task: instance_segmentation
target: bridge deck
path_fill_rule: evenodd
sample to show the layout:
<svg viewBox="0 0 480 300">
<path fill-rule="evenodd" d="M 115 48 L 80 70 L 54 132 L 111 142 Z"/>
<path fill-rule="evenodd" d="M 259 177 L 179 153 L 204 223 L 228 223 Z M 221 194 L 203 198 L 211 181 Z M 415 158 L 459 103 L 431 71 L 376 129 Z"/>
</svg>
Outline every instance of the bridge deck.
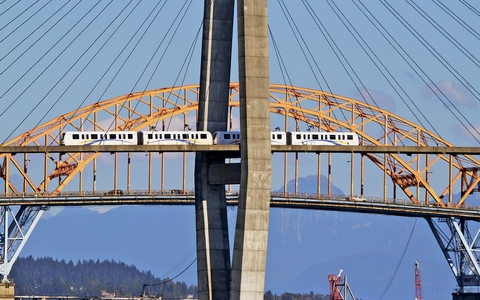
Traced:
<svg viewBox="0 0 480 300">
<path fill-rule="evenodd" d="M 365 197 L 365 201 L 356 201 L 346 200 L 346 195 L 330 195 L 302 193 L 295 195 L 291 193 L 271 192 L 271 207 L 344 211 L 414 217 L 434 217 L 443 218 L 454 217 L 478 221 L 480 220 L 480 207 L 468 205 L 460 208 L 442 207 L 435 203 L 417 205 L 408 200 L 387 198 Z M 36 196 L 31 194 L 0 196 L 1 205 L 57 206 L 123 205 L 195 205 L 194 191 L 188 191 L 170 190 L 168 191 L 129 191 L 131 192 L 121 191 L 121 195 L 112 195 L 112 191 L 82 192 L 63 192 L 56 196 Z M 238 205 L 238 193 L 230 193 L 227 197 L 227 205 Z"/>
<path fill-rule="evenodd" d="M 240 145 L 115 145 L 96 145 L 94 146 L 0 146 L 0 153 L 9 153 L 13 154 L 20 153 L 66 153 L 89 152 L 202 152 L 240 152 Z M 437 147 L 399 146 L 330 146 L 308 145 L 271 145 L 271 152 L 294 152 L 317 153 L 325 152 L 338 153 L 385 153 L 408 154 L 442 154 L 465 155 L 480 155 L 480 147 L 449 147 L 441 146 Z"/>
</svg>

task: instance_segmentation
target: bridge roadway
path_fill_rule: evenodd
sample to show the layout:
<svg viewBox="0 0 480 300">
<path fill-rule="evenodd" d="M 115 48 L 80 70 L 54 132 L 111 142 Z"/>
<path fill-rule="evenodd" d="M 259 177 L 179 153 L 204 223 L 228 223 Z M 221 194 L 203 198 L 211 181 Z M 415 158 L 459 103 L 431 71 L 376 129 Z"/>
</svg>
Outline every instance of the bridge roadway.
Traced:
<svg viewBox="0 0 480 300">
<path fill-rule="evenodd" d="M 237 152 L 239 157 L 240 145 L 96 145 L 94 146 L 0 146 L 0 154 L 11 153 L 11 154 L 22 153 L 66 153 L 89 152 L 187 152 Z M 430 146 L 426 147 L 412 146 L 330 146 L 308 145 L 272 145 L 271 148 L 272 153 L 276 152 L 333 153 L 382 153 L 405 154 L 440 154 L 463 155 L 480 155 L 480 147 L 448 147 L 442 146 L 434 147 Z"/>
<path fill-rule="evenodd" d="M 440 207 L 434 203 L 426 205 L 415 205 L 411 201 L 404 199 L 365 197 L 365 201 L 356 201 L 346 200 L 346 195 L 332 195 L 304 193 L 299 194 L 278 192 L 271 192 L 270 207 L 294 208 L 328 210 L 369 213 L 411 217 L 434 217 L 443 218 L 454 217 L 478 221 L 480 217 L 480 206 L 466 205 L 460 208 Z M 0 194 L 0 205 L 57 206 L 124 205 L 195 205 L 195 196 L 194 191 L 167 190 L 163 191 L 118 191 L 118 195 L 113 195 L 112 191 L 106 191 L 62 192 L 55 196 L 43 196 L 30 193 L 20 195 Z M 238 192 L 227 192 L 227 205 L 238 205 Z"/>
</svg>

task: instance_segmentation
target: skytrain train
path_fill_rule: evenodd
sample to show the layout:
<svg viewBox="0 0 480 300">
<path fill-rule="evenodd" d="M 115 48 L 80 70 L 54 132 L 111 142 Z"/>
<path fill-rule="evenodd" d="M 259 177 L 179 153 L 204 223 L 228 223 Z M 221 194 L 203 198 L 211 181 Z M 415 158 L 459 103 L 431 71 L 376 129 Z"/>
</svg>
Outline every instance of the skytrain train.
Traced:
<svg viewBox="0 0 480 300">
<path fill-rule="evenodd" d="M 66 131 L 61 136 L 61 145 L 168 145 L 205 145 L 228 144 L 240 144 L 240 131 L 217 131 L 212 134 L 207 131 L 111 131 L 107 132 L 93 131 Z M 273 131 L 271 134 L 271 145 L 359 145 L 359 140 L 357 134 L 350 132 L 287 132 Z"/>
</svg>

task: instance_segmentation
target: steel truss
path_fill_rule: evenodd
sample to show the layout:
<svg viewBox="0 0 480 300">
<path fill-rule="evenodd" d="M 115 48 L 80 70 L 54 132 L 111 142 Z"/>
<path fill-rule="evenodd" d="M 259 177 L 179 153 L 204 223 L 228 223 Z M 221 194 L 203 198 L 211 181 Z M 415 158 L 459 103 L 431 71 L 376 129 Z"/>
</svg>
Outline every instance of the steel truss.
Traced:
<svg viewBox="0 0 480 300">
<path fill-rule="evenodd" d="M 47 208 L 39 206 L 20 206 L 16 212 L 9 206 L 2 206 L 1 213 L 1 224 L 2 231 L 0 231 L 0 272 L 3 276 L 2 282 L 9 282 L 8 276 L 15 261 L 43 213 L 43 211 Z"/>
<path fill-rule="evenodd" d="M 361 101 L 317 90 L 278 84 L 270 84 L 270 112 L 275 119 L 271 125 L 283 124 L 284 131 L 304 128 L 332 132 L 343 130 L 355 132 L 360 138 L 362 146 L 415 146 L 428 147 L 435 146 L 455 147 L 452 144 L 418 125 L 392 113 Z M 188 85 L 137 92 L 98 102 L 59 116 L 24 133 L 2 144 L 2 146 L 59 146 L 61 133 L 69 130 L 81 131 L 87 128 L 98 130 L 169 130 L 168 125 L 173 117 L 177 117 L 185 129 L 187 117 L 197 119 L 199 85 Z M 360 194 L 364 195 L 365 177 L 365 164 L 371 162 L 383 173 L 383 198 L 387 200 L 387 187 L 392 187 L 393 198 L 397 198 L 397 192 L 403 192 L 413 205 L 449 208 L 464 208 L 477 203 L 470 203 L 468 195 L 480 191 L 480 161 L 472 155 L 421 154 L 409 155 L 398 153 L 364 153 L 360 159 Z M 43 196 L 55 196 L 62 192 L 67 185 L 74 185 L 74 178 L 78 180 L 78 191 L 97 191 L 97 158 L 101 153 L 59 153 L 31 154 L 1 153 L 0 176 L 5 182 L 5 197 L 33 192 Z M 37 206 L 20 208 L 11 224 L 8 223 L 8 212 L 12 213 L 9 206 L 4 206 L 3 215 L 4 233 L 0 240 L 0 272 L 6 278 L 12 265 L 41 214 L 41 208 Z M 439 242 L 451 267 L 450 252 L 459 253 L 460 249 L 465 249 L 458 264 L 452 268 L 460 286 L 465 286 L 467 280 L 472 280 L 471 274 L 478 276 L 478 268 L 473 247 L 462 248 L 467 242 L 463 241 L 462 224 L 456 226 L 451 223 L 452 238 Z M 232 130 L 233 119 L 240 115 L 240 83 L 230 83 L 229 116 L 229 130 Z M 130 152 L 126 164 L 127 182 L 125 188 L 117 186 L 118 176 L 118 155 L 114 152 L 113 190 L 124 189 L 130 192 L 131 174 Z M 148 192 L 153 190 L 152 173 L 154 169 L 152 155 L 149 155 L 148 172 Z M 83 173 L 87 166 L 91 166 L 93 182 L 88 186 L 83 179 Z M 432 182 L 438 183 L 435 177 L 448 175 L 448 184 L 433 188 Z M 164 154 L 161 152 L 161 191 L 165 190 L 164 183 Z M 44 166 L 41 174 L 28 170 L 31 162 Z M 354 194 L 354 161 L 351 155 L 351 189 L 350 194 Z M 186 191 L 186 153 L 183 157 L 183 191 Z M 453 199 L 455 185 L 461 186 L 461 197 L 457 200 Z M 298 184 L 298 155 L 295 159 L 295 179 Z M 317 173 L 320 175 L 320 163 L 324 158 L 317 154 Z M 287 186 L 287 172 L 284 167 L 283 186 Z M 442 241 L 436 229 L 432 229 L 438 241 Z M 331 157 L 328 153 L 328 168 L 331 168 Z M 288 156 L 284 155 L 284 165 L 288 165 Z M 14 176 L 20 176 L 23 181 L 13 180 Z M 320 194 L 320 176 L 318 177 L 318 194 Z M 331 176 L 329 172 L 328 177 L 330 188 Z M 431 228 L 436 228 L 430 219 Z M 477 268 L 470 271 L 472 264 Z M 453 243 L 458 243 L 455 249 Z"/>
<path fill-rule="evenodd" d="M 466 220 L 451 218 L 439 219 L 437 222 L 446 223 L 450 231 L 450 235 L 442 231 L 438 223 L 436 223 L 430 218 L 426 218 L 427 221 L 437 241 L 440 246 L 457 281 L 459 293 L 467 292 L 466 288 L 470 291 L 476 288 L 476 290 L 480 289 L 480 281 L 479 252 L 478 245 L 480 232 L 480 228 L 472 239 Z"/>
</svg>

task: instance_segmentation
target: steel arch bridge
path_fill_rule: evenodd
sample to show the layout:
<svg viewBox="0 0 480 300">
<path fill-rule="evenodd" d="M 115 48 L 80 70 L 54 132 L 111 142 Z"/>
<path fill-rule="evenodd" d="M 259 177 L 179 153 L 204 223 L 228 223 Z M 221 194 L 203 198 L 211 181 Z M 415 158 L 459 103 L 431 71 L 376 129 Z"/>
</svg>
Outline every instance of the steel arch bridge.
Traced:
<svg viewBox="0 0 480 300">
<path fill-rule="evenodd" d="M 270 107 L 272 123 L 282 124 L 286 131 L 296 131 L 305 128 L 312 131 L 353 131 L 359 135 L 362 146 L 455 146 L 412 122 L 386 111 L 357 100 L 318 90 L 275 84 L 270 84 Z M 60 145 L 60 135 L 65 131 L 99 130 L 104 131 L 133 130 L 183 130 L 189 128 L 188 122 L 196 122 L 199 85 L 170 87 L 129 94 L 96 103 L 59 116 L 8 141 L 3 146 L 27 146 Z M 359 172 L 354 169 L 354 153 L 350 159 L 351 195 L 354 189 L 355 175 L 360 174 L 360 193 L 364 195 L 365 177 L 365 164 L 372 163 L 383 179 L 383 197 L 387 198 L 387 186 L 391 188 L 395 199 L 398 190 L 403 192 L 414 205 L 432 204 L 441 207 L 457 208 L 470 204 L 469 195 L 480 190 L 480 162 L 470 155 L 421 154 L 411 155 L 391 153 L 380 154 L 368 153 L 361 154 Z M 90 189 L 96 191 L 97 159 L 102 153 L 47 153 L 38 155 L 3 153 L 0 174 L 5 184 L 4 195 L 28 193 L 35 193 L 38 197 L 55 196 L 76 180 L 80 191 L 85 189 L 82 177 L 88 165 L 94 178 Z M 41 215 L 43 207 L 25 205 L 15 211 L 6 206 L 2 210 L 4 230 L 0 259 L 3 263 L 3 272 L 5 280 L 13 263 Z M 427 219 L 448 261 L 452 261 L 449 253 L 458 253 L 456 245 L 460 248 L 469 243 L 468 250 L 458 258 L 460 262 L 451 267 L 458 281 L 466 275 L 477 277 L 480 273 L 476 254 L 472 250 L 477 237 L 464 242 L 464 226 L 459 227 L 457 220 L 447 220 L 453 238 L 442 237 L 431 220 Z M 229 126 L 231 130 L 239 113 L 239 83 L 230 83 Z M 42 174 L 27 172 L 32 161 L 43 166 Z M 112 190 L 117 190 L 118 160 L 115 152 L 114 177 Z M 129 154 L 126 168 L 127 190 L 131 190 L 130 160 Z M 449 178 L 439 185 L 440 180 L 432 180 L 432 170 Z M 183 152 L 183 190 L 186 190 L 186 154 Z M 289 156 L 285 153 L 284 164 L 284 188 L 288 177 L 287 167 Z M 160 153 L 162 162 L 161 190 L 164 190 L 164 155 Z M 152 160 L 150 153 L 148 190 L 152 190 L 151 176 Z M 293 158 L 295 165 L 295 179 L 298 183 L 298 154 Z M 318 152 L 318 186 L 320 186 L 320 163 L 322 154 Z M 459 198 L 454 200 L 453 193 L 461 193 Z M 328 165 L 331 166 L 331 154 L 328 152 Z M 12 224 L 8 224 L 8 214 L 13 218 Z M 332 177 L 328 174 L 329 187 Z"/>
</svg>

